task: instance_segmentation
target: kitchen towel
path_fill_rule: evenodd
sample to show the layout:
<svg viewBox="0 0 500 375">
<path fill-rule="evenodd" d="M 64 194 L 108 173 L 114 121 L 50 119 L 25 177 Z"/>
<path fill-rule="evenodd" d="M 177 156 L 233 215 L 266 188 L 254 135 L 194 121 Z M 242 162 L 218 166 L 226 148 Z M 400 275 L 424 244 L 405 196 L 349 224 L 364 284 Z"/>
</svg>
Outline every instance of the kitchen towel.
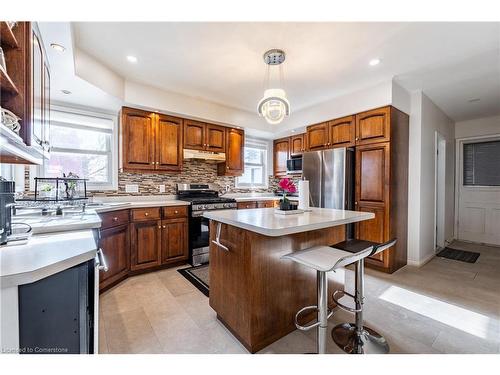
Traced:
<svg viewBox="0 0 500 375">
<path fill-rule="evenodd" d="M 298 209 L 307 210 L 309 209 L 309 181 L 305 180 L 300 180 L 298 190 L 299 188 L 299 200 Z"/>
</svg>

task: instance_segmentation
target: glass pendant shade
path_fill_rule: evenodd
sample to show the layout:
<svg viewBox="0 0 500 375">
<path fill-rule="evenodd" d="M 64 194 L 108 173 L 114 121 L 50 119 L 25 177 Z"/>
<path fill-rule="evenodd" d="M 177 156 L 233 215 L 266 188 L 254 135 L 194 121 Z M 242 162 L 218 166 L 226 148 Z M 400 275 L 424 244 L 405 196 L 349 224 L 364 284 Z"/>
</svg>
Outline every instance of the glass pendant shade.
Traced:
<svg viewBox="0 0 500 375">
<path fill-rule="evenodd" d="M 281 122 L 284 118 L 290 114 L 290 105 L 288 100 L 287 100 L 285 91 L 282 89 L 267 89 L 264 93 L 264 97 L 259 101 L 258 108 L 258 113 L 266 119 L 269 124 L 277 124 Z"/>
</svg>

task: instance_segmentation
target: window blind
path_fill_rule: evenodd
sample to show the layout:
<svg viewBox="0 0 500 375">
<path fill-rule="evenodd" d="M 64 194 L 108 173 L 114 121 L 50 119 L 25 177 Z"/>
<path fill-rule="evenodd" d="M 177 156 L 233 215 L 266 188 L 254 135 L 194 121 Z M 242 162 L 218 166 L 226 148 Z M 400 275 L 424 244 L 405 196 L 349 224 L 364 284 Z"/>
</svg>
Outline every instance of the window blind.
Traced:
<svg viewBox="0 0 500 375">
<path fill-rule="evenodd" d="M 463 145 L 463 184 L 467 186 L 500 186 L 500 140 L 492 141 L 473 143 L 467 143 Z"/>
</svg>

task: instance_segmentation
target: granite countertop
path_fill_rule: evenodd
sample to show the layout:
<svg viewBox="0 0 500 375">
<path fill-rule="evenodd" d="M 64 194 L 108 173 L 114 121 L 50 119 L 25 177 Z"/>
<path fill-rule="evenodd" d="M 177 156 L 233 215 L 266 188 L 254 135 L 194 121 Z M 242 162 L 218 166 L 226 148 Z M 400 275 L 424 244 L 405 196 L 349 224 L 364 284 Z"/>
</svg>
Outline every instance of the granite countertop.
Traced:
<svg viewBox="0 0 500 375">
<path fill-rule="evenodd" d="M 258 209 L 235 210 L 227 210 L 213 211 L 204 213 L 204 217 L 220 222 L 268 236 L 279 236 L 310 231 L 372 219 L 376 216 L 373 213 L 322 208 L 311 208 L 311 211 L 299 214 L 287 215 L 276 214 L 274 208 L 256 208 Z"/>
<path fill-rule="evenodd" d="M 87 229 L 85 230 L 76 230 L 57 233 L 35 235 L 31 237 L 27 243 L 21 244 L 11 244 L 0 247 L 0 280 L 1 288 L 5 288 L 34 282 L 51 275 L 94 258 L 97 253 L 97 244 L 94 231 Z"/>
</svg>

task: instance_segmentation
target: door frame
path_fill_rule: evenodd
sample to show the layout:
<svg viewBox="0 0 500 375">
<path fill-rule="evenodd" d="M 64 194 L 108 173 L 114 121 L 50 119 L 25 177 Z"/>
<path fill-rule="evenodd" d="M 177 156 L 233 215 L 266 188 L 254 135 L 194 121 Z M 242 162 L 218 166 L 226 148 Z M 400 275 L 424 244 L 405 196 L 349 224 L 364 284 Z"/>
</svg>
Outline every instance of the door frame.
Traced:
<svg viewBox="0 0 500 375">
<path fill-rule="evenodd" d="M 434 215 L 434 251 L 436 252 L 445 247 L 446 238 L 445 237 L 445 208 L 446 186 L 446 140 L 444 136 L 436 130 L 435 132 L 435 145 L 434 149 L 435 163 L 435 174 Z"/>
<path fill-rule="evenodd" d="M 477 136 L 464 137 L 455 139 L 455 152 L 455 193 L 454 236 L 455 239 L 459 240 L 459 220 L 460 198 L 461 189 L 463 188 L 463 143 L 472 143 L 476 142 L 500 140 L 500 132 L 495 134 L 488 134 Z M 500 187 L 490 186 L 477 186 L 468 189 L 493 190 L 491 191 L 500 190 Z"/>
</svg>

